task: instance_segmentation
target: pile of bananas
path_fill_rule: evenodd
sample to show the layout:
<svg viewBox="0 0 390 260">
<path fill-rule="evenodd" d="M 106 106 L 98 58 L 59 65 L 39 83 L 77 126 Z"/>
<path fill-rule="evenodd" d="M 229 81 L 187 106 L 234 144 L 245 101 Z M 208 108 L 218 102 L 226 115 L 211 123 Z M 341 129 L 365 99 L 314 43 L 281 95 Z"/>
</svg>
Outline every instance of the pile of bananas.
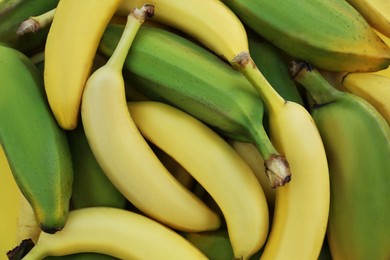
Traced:
<svg viewBox="0 0 390 260">
<path fill-rule="evenodd" d="M 390 206 L 387 200 L 390 194 L 390 27 L 390 3 L 386 0 L 184 0 L 0 0 L 0 259 L 233 259 L 308 260 L 323 259 L 390 260 Z"/>
</svg>

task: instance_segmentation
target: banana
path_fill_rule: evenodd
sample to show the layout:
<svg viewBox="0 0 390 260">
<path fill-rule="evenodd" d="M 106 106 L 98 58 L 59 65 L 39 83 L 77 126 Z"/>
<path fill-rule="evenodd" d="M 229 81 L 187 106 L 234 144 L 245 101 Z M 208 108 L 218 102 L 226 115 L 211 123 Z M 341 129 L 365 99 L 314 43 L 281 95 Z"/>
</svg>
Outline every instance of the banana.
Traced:
<svg viewBox="0 0 390 260">
<path fill-rule="evenodd" d="M 264 249 L 263 259 L 292 259 L 296 258 L 311 259 L 317 257 L 321 249 L 328 219 L 329 207 L 329 174 L 326 156 L 322 140 L 310 114 L 302 105 L 285 99 L 279 95 L 259 70 L 249 52 L 247 35 L 244 26 L 237 16 L 225 5 L 217 0 L 189 0 L 185 1 L 163 0 L 149 0 L 155 5 L 156 11 L 154 16 L 157 21 L 175 28 L 189 35 L 226 60 L 247 78 L 265 103 L 269 115 L 270 137 L 278 151 L 287 158 L 291 170 L 292 181 L 286 185 L 278 188 L 276 194 L 275 211 L 270 234 Z M 134 4 L 140 4 L 136 1 L 125 1 L 121 5 L 125 10 Z M 384 54 L 386 62 L 380 60 L 380 64 L 389 62 L 389 51 L 388 47 Z M 300 147 L 298 153 L 296 147 Z"/>
<path fill-rule="evenodd" d="M 46 94 L 51 108 L 58 123 L 63 129 L 70 130 L 75 128 L 78 123 L 81 98 L 86 81 L 90 74 L 93 61 L 100 39 L 106 27 L 122 0 L 103 0 L 99 1 L 89 0 L 83 1 L 73 0 L 59 1 L 54 16 L 47 38 L 45 48 L 45 65 L 44 78 Z"/>
<path fill-rule="evenodd" d="M 71 151 L 74 171 L 74 177 L 72 195 L 71 200 L 72 208 L 76 209 L 79 208 L 95 206 L 107 206 L 121 208 L 125 207 L 127 200 L 109 180 L 97 162 L 90 148 L 81 123 L 76 129 L 67 132 L 67 135 Z"/>
<path fill-rule="evenodd" d="M 329 246 L 333 259 L 389 259 L 390 255 L 389 243 L 390 233 L 390 210 L 387 199 L 390 194 L 388 187 L 390 179 L 390 127 L 378 111 L 365 100 L 353 94 L 340 91 L 334 88 L 313 68 L 303 66 L 296 74 L 295 80 L 307 89 L 316 103 L 311 112 L 319 130 L 324 143 L 329 163 L 331 187 L 331 198 L 329 220 L 327 235 Z"/>
<path fill-rule="evenodd" d="M 1 194 L 0 199 L 1 216 L 0 231 L 0 236 L 2 239 L 0 246 L 0 259 L 2 260 L 6 259 L 6 253 L 15 247 L 24 239 L 32 238 L 32 241 L 36 242 L 40 229 L 36 221 L 34 213 L 31 206 L 21 192 L 14 179 L 6 156 L 2 147 L 0 145 L 0 175 L 1 179 L 0 186 L 0 190 Z"/>
<path fill-rule="evenodd" d="M 0 69 L 1 73 L 0 78 L 0 141 L 11 167 L 15 180 L 22 192 L 33 208 L 38 223 L 43 231 L 51 233 L 58 231 L 65 225 L 67 217 L 72 187 L 73 171 L 71 157 L 65 133 L 56 123 L 45 98 L 42 79 L 31 61 L 23 53 L 8 47 L 0 46 Z"/>
<path fill-rule="evenodd" d="M 376 74 L 381 75 L 388 77 L 390 77 L 390 67 L 385 68 L 387 69 L 379 70 L 372 73 Z M 387 37 L 378 31 L 376 31 L 377 35 L 389 46 L 390 46 L 390 37 Z"/>
<path fill-rule="evenodd" d="M 390 78 L 383 76 L 371 73 L 349 73 L 345 75 L 342 81 L 342 86 L 348 91 L 366 100 L 377 109 L 390 125 L 390 102 L 389 104 L 390 96 Z"/>
<path fill-rule="evenodd" d="M 347 0 L 347 2 L 353 6 L 368 22 L 371 26 L 382 33 L 388 37 L 390 37 L 390 2 L 386 0 Z"/>
<path fill-rule="evenodd" d="M 109 255 L 122 259 L 207 259 L 205 255 L 180 235 L 161 224 L 149 218 L 133 212 L 121 209 L 105 207 L 91 207 L 70 211 L 69 218 L 66 227 L 61 231 L 53 235 L 41 234 L 35 246 L 26 255 L 22 260 L 31 260 L 42 259 L 47 256 L 52 255 L 66 255 L 84 252 L 92 252 Z"/>
<path fill-rule="evenodd" d="M 128 22 L 120 40 L 113 54 L 106 64 L 93 73 L 86 83 L 81 104 L 81 117 L 87 139 L 93 153 L 99 164 L 109 179 L 129 201 L 146 214 L 175 229 L 189 231 L 200 231 L 216 229 L 220 224 L 220 218 L 193 194 L 183 187 L 167 170 L 158 159 L 137 128 L 127 107 L 122 70 L 123 64 L 133 40 L 146 15 L 152 10 L 152 6 L 145 6 L 141 10 L 137 9 L 129 15 Z"/>
<path fill-rule="evenodd" d="M 253 142 L 262 154 L 270 181 L 270 186 L 275 187 L 283 185 L 290 180 L 290 173 L 287 160 L 276 151 L 263 126 L 264 105 L 262 101 L 246 79 L 217 56 L 198 45 L 172 32 L 159 28 L 144 27 L 139 32 L 126 59 L 124 72 L 125 80 L 141 92 L 155 100 L 167 102 L 181 109 L 207 123 L 226 137 L 249 142 Z M 101 41 L 99 49 L 106 57 L 111 55 L 123 27 L 117 25 L 108 27 Z"/>
<path fill-rule="evenodd" d="M 261 248 L 264 244 L 268 234 L 269 219 L 266 198 L 260 185 L 250 168 L 226 141 L 203 123 L 190 115 L 172 106 L 161 102 L 149 101 L 131 102 L 127 105 L 135 123 L 145 138 L 167 153 L 185 168 L 213 198 L 222 211 L 226 222 L 230 240 L 233 248 L 235 259 L 247 259 Z"/>
<path fill-rule="evenodd" d="M 230 141 L 229 143 L 242 158 L 249 166 L 252 170 L 257 178 L 262 187 L 265 194 L 270 212 L 273 212 L 273 210 L 275 203 L 276 189 L 272 189 L 269 185 L 268 179 L 266 177 L 265 173 L 265 169 L 262 163 L 263 159 L 261 155 L 253 144 L 236 141 Z"/>
<path fill-rule="evenodd" d="M 4 1 L 0 3 L 0 42 L 6 45 L 28 54 L 38 48 L 44 45 L 48 34 L 49 28 L 45 28 L 33 34 L 18 35 L 17 31 L 21 23 L 31 16 L 39 15 L 55 8 L 60 0 L 37 0 L 33 1 L 23 0 L 10 0 L 8 1 Z"/>
<path fill-rule="evenodd" d="M 381 41 L 367 21 L 345 0 L 332 0 L 324 1 L 320 0 L 302 1 L 298 3 L 294 0 L 261 1 L 239 0 L 221 0 L 230 7 L 241 20 L 246 25 L 287 53 L 294 57 L 308 61 L 316 67 L 332 71 L 345 71 L 352 72 L 375 71 L 388 67 L 390 63 L 390 48 Z"/>
</svg>

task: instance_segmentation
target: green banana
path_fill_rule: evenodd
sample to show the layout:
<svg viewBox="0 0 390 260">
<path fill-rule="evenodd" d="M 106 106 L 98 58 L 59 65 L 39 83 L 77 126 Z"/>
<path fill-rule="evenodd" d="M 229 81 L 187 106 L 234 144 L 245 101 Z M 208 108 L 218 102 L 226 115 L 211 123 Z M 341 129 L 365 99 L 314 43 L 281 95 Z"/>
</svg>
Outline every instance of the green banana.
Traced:
<svg viewBox="0 0 390 260">
<path fill-rule="evenodd" d="M 125 80 L 137 89 L 152 99 L 169 103 L 183 110 L 208 124 L 225 137 L 248 142 L 253 142 L 259 150 L 263 157 L 269 178 L 273 187 L 283 185 L 290 180 L 290 172 L 287 161 L 275 150 L 266 133 L 263 124 L 264 105 L 251 85 L 242 75 L 209 51 L 185 38 L 164 29 L 144 26 L 139 31 L 125 62 L 124 69 Z M 109 25 L 100 42 L 99 51 L 107 56 L 111 55 L 118 41 L 123 29 L 122 25 Z"/>
<path fill-rule="evenodd" d="M 14 49 L 4 46 L 0 46 L 0 103 L 0 142 L 3 147 L 18 186 L 31 205 L 42 230 L 49 233 L 53 233 L 63 228 L 67 219 L 72 188 L 73 172 L 71 157 L 65 132 L 59 128 L 51 112 L 44 94 L 43 80 L 33 63 L 22 53 Z"/>
<path fill-rule="evenodd" d="M 238 16 L 243 23 L 287 53 L 294 57 L 308 61 L 316 67 L 332 71 L 361 71 L 376 71 L 388 67 L 390 63 L 390 48 L 378 36 L 363 17 L 345 0 L 304 0 L 298 1 L 292 0 L 255 1 L 251 0 L 221 0 Z"/>
<path fill-rule="evenodd" d="M 335 88 L 315 69 L 295 63 L 298 69 L 294 79 L 307 89 L 316 104 L 311 108 L 311 113 L 323 140 L 329 164 L 331 196 L 329 221 L 327 235 L 330 251 L 334 259 L 390 259 L 390 244 L 390 208 L 388 202 L 390 191 L 388 185 L 390 181 L 390 128 L 383 116 L 371 105 L 363 99 L 350 93 L 343 92 Z"/>
<path fill-rule="evenodd" d="M 43 28 L 35 33 L 30 33 L 18 36 L 17 31 L 21 23 L 30 17 L 40 15 L 55 8 L 59 1 L 60 0 L 36 0 L 32 1 L 26 0 L 8 0 L 0 3 L 0 42 L 8 46 L 12 47 L 25 53 L 32 51 L 36 48 L 43 46 L 46 40 L 47 34 L 48 36 L 49 27 Z"/>
<path fill-rule="evenodd" d="M 71 199 L 72 207 L 76 209 L 79 208 L 95 206 L 107 206 L 119 208 L 124 208 L 127 201 L 126 199 L 109 180 L 103 171 L 100 167 L 93 154 L 87 140 L 82 126 L 80 124 L 76 129 L 67 132 L 68 139 L 72 156 L 74 172 L 73 190 Z"/>
</svg>

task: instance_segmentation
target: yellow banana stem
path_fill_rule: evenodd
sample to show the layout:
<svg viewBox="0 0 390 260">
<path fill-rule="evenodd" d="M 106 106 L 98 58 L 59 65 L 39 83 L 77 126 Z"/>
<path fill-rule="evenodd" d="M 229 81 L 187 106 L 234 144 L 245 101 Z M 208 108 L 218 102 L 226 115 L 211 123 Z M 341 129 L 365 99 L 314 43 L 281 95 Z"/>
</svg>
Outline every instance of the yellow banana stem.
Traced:
<svg viewBox="0 0 390 260">
<path fill-rule="evenodd" d="M 54 17 L 55 9 L 55 8 L 47 12 L 37 16 L 32 16 L 30 17 L 26 20 L 21 23 L 16 33 L 20 36 L 25 34 L 28 33 L 34 33 L 38 31 L 51 23 Z"/>
<path fill-rule="evenodd" d="M 270 84 L 264 76 L 260 71 L 251 57 L 249 52 L 245 51 L 237 55 L 231 62 L 232 66 L 236 69 L 240 71 L 251 83 L 258 93 L 263 100 L 269 112 L 276 111 L 282 108 L 286 101 L 277 92 Z"/>
</svg>

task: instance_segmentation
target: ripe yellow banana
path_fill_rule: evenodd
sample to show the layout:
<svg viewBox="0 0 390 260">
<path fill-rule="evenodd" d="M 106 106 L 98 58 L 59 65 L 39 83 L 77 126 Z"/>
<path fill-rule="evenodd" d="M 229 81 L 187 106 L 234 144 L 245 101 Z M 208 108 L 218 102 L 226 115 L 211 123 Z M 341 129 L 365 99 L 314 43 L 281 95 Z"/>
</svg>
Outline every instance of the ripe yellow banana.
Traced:
<svg viewBox="0 0 390 260">
<path fill-rule="evenodd" d="M 386 0 L 347 0 L 347 2 L 351 4 L 370 24 L 374 28 L 382 33 L 388 37 L 390 37 L 390 1 Z"/>
<path fill-rule="evenodd" d="M 208 259 L 200 251 L 187 240 L 178 234 L 159 223 L 142 215 L 129 211 L 121 209 L 105 207 L 91 207 L 75 210 L 70 212 L 68 222 L 64 229 L 54 235 L 48 235 L 41 233 L 37 242 L 33 249 L 22 259 L 27 260 L 45 259 L 44 258 L 51 255 L 56 256 L 66 255 L 84 252 L 94 252 L 113 256 L 122 259 L 168 259 L 172 260 L 177 259 L 195 259 Z"/>
<path fill-rule="evenodd" d="M 235 259 L 247 259 L 261 248 L 264 244 L 268 234 L 269 219 L 266 198 L 258 181 L 250 168 L 240 157 L 228 143 L 202 122 L 186 113 L 172 106 L 160 102 L 146 101 L 129 103 L 129 110 L 137 126 L 146 138 L 168 154 L 184 167 L 214 199 L 225 217 L 230 240 L 233 248 Z"/>
<path fill-rule="evenodd" d="M 45 48 L 45 69 L 44 76 L 46 93 L 51 108 L 58 122 L 61 127 L 68 130 L 76 127 L 79 116 L 79 110 L 83 89 L 90 72 L 95 54 L 101 37 L 107 25 L 122 0 L 86 0 L 82 1 L 74 0 L 68 0 L 66 1 L 59 1 L 54 16 L 47 38 Z"/>
<path fill-rule="evenodd" d="M 248 143 L 237 141 L 230 141 L 230 144 L 235 150 L 244 160 L 250 167 L 255 174 L 261 185 L 265 194 L 270 211 L 273 211 L 274 206 L 275 202 L 276 190 L 269 185 L 269 181 L 265 173 L 265 168 L 263 163 L 263 159 L 260 153 L 252 143 Z"/>
<path fill-rule="evenodd" d="M 1 218 L 0 227 L 0 236 L 2 240 L 0 244 L 0 259 L 2 260 L 6 259 L 6 253 L 18 245 L 23 239 L 31 238 L 35 243 L 41 230 L 40 229 L 31 206 L 21 192 L 15 181 L 13 176 L 5 154 L 3 148 L 0 146 L 0 204 L 1 213 L 0 214 Z"/>
<path fill-rule="evenodd" d="M 367 101 L 372 105 L 379 111 L 390 125 L 390 78 L 381 75 L 377 75 L 372 73 L 348 73 L 343 79 L 342 84 L 345 89 L 350 92 L 356 95 L 361 97 Z"/>
<path fill-rule="evenodd" d="M 269 113 L 270 136 L 279 152 L 285 156 L 290 165 L 292 176 L 291 182 L 277 190 L 274 219 L 272 224 L 270 236 L 265 247 L 263 259 L 309 259 L 318 257 L 325 234 L 329 209 L 329 177 L 328 166 L 324 148 L 321 138 L 311 116 L 304 107 L 296 103 L 285 100 L 275 91 L 258 69 L 249 52 L 247 36 L 244 26 L 235 14 L 226 6 L 217 0 L 189 0 L 185 1 L 165 0 L 149 0 L 156 8 L 154 19 L 184 32 L 196 39 L 217 54 L 225 59 L 234 67 L 245 75 L 264 101 Z M 144 1 L 141 0 L 124 0 L 121 7 L 125 10 Z"/>
<path fill-rule="evenodd" d="M 93 73 L 86 83 L 82 100 L 81 114 L 85 133 L 89 144 L 99 164 L 110 180 L 127 199 L 143 212 L 159 221 L 176 229 L 190 231 L 201 231 L 219 228 L 220 218 L 199 199 L 180 184 L 167 170 L 158 159 L 137 128 L 129 112 L 127 107 L 122 69 L 125 58 L 135 36 L 144 19 L 137 11 L 129 15 L 128 22 L 117 47 L 107 63 Z M 140 9 L 145 12 L 150 6 Z"/>
</svg>

